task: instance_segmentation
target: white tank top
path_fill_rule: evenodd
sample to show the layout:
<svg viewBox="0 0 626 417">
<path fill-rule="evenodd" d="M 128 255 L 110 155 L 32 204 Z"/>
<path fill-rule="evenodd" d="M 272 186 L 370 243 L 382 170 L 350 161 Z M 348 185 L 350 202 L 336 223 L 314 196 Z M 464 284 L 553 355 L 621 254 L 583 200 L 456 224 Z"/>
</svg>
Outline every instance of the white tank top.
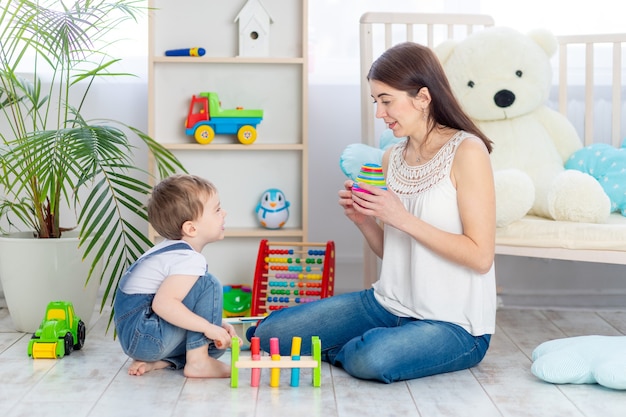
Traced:
<svg viewBox="0 0 626 417">
<path fill-rule="evenodd" d="M 389 311 L 399 316 L 450 322 L 459 325 L 473 335 L 493 334 L 495 330 L 496 296 L 494 265 L 486 274 L 480 274 L 468 268 L 447 260 L 429 250 L 407 234 L 385 224 L 384 253 L 380 277 L 374 285 L 376 299 Z M 418 166 L 408 166 L 403 156 L 406 140 L 395 145 L 391 152 L 386 180 L 388 189 L 394 191 L 410 213 L 439 229 L 452 233 L 461 234 L 463 230 L 457 202 L 456 190 L 450 178 L 451 167 L 458 145 L 471 134 L 460 130 L 446 143 L 430 161 Z"/>
</svg>

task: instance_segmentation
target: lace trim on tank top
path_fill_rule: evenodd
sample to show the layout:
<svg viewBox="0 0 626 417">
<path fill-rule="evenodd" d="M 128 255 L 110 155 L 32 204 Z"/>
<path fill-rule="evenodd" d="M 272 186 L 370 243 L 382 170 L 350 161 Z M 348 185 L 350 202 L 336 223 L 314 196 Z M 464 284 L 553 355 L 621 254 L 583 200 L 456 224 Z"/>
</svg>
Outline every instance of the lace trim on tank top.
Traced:
<svg viewBox="0 0 626 417">
<path fill-rule="evenodd" d="M 471 136 L 468 132 L 459 131 L 437 152 L 433 158 L 422 165 L 412 166 L 408 165 L 403 156 L 404 151 L 406 144 L 406 140 L 399 143 L 394 147 L 390 155 L 390 163 L 389 172 L 387 180 L 387 186 L 392 190 L 398 194 L 407 195 L 411 195 L 424 192 L 432 188 L 449 174 L 451 166 L 457 147 L 466 137 Z"/>
</svg>

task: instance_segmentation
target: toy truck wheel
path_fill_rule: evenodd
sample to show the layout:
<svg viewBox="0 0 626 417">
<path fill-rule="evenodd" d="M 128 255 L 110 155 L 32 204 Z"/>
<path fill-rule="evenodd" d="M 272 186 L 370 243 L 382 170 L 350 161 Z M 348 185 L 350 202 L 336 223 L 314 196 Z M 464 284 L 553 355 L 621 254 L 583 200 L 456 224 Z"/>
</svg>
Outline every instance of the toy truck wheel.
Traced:
<svg viewBox="0 0 626 417">
<path fill-rule="evenodd" d="M 248 125 L 243 125 L 239 130 L 237 134 L 238 139 L 242 144 L 247 145 L 251 144 L 255 141 L 257 137 L 257 133 L 256 129 L 252 126 Z"/>
<path fill-rule="evenodd" d="M 81 319 L 78 323 L 77 328 L 77 342 L 73 347 L 74 350 L 80 350 L 84 345 L 86 334 L 86 327 L 83 321 Z"/>
<path fill-rule="evenodd" d="M 194 134 L 195 139 L 198 143 L 203 144 L 207 144 L 211 143 L 215 136 L 215 132 L 213 128 L 207 125 L 200 125 L 195 129 Z"/>
<path fill-rule="evenodd" d="M 64 340 L 64 345 L 65 355 L 70 355 L 73 350 L 74 343 L 72 334 L 68 331 L 65 335 Z"/>
</svg>

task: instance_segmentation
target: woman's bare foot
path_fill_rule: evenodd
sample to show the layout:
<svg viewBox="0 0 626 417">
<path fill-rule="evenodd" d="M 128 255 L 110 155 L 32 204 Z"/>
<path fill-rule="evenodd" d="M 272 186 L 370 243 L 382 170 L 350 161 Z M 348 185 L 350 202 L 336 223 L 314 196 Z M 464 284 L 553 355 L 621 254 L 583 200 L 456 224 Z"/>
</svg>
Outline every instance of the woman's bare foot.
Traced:
<svg viewBox="0 0 626 417">
<path fill-rule="evenodd" d="M 167 368 L 172 365 L 166 361 L 146 362 L 137 360 L 133 360 L 128 370 L 129 375 L 141 376 L 147 372 L 154 370 Z"/>
<path fill-rule="evenodd" d="M 231 373 L 230 366 L 216 359 L 210 357 L 208 354 L 207 346 L 203 346 L 186 352 L 186 364 L 183 373 L 186 377 L 195 378 L 225 378 L 230 377 Z"/>
</svg>

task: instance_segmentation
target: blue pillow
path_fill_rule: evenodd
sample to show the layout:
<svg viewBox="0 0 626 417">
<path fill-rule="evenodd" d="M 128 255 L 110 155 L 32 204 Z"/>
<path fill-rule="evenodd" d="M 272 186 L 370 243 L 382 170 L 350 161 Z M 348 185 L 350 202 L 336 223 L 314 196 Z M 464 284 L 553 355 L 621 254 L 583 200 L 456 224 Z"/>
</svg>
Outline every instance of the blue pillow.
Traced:
<svg viewBox="0 0 626 417">
<path fill-rule="evenodd" d="M 547 382 L 558 384 L 591 384 L 596 383 L 617 390 L 626 390 L 626 336 L 606 336 L 592 335 L 557 339 L 542 343 L 532 353 L 533 364 L 530 371 L 537 377 Z"/>
<path fill-rule="evenodd" d="M 385 129 L 381 135 L 378 148 L 360 143 L 356 143 L 348 145 L 341 154 L 339 164 L 341 169 L 346 176 L 352 180 L 356 181 L 362 165 L 369 163 L 381 165 L 383 155 L 386 149 L 406 138 L 396 138 L 390 129 Z"/>
<path fill-rule="evenodd" d="M 616 148 L 610 145 L 598 143 L 583 148 L 573 153 L 565 164 L 565 169 L 572 169 L 581 171 L 592 176 L 599 182 L 610 199 L 611 203 L 611 212 L 619 212 L 626 217 L 626 139 L 620 148 Z"/>
</svg>

